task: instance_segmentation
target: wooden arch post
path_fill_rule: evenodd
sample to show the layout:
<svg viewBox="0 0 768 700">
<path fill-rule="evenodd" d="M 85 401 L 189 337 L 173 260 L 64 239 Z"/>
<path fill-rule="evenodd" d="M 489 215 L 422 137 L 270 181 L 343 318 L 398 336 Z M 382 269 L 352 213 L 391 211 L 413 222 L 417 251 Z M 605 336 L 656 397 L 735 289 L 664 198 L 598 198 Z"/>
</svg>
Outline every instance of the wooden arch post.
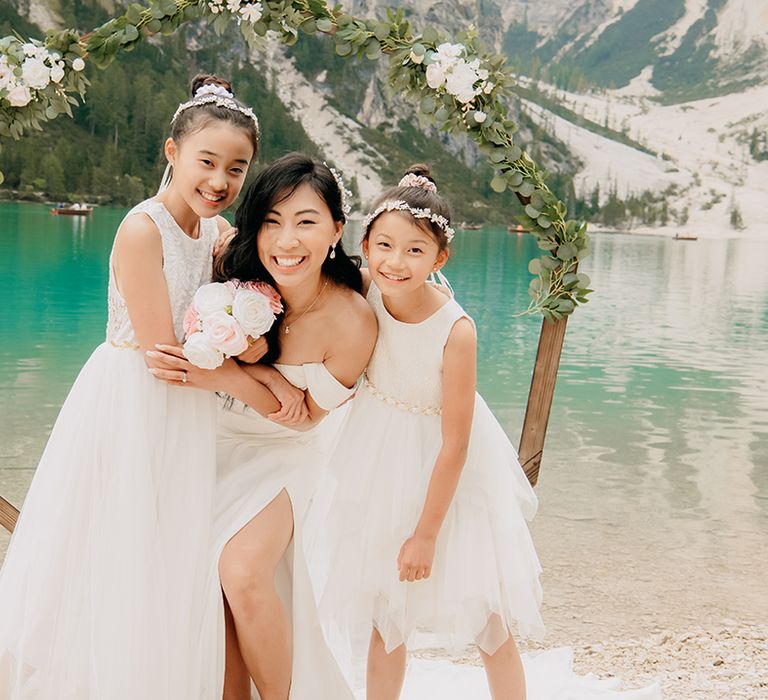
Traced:
<svg viewBox="0 0 768 700">
<path fill-rule="evenodd" d="M 0 525 L 10 532 L 14 531 L 19 515 L 19 511 L 10 503 L 1 496 L 0 497 Z"/>
<path fill-rule="evenodd" d="M 543 320 L 531 383 L 519 449 L 520 462 L 528 479 L 534 487 L 537 483 L 547 428 L 562 350 L 568 317 L 566 316 L 555 322 Z"/>
</svg>

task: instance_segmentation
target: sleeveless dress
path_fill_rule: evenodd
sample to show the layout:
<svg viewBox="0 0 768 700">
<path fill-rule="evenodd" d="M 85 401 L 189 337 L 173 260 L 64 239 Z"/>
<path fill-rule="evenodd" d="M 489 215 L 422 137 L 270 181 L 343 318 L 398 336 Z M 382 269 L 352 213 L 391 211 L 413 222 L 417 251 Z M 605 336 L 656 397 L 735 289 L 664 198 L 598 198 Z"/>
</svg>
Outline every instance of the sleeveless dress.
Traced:
<svg viewBox="0 0 768 700">
<path fill-rule="evenodd" d="M 212 393 L 170 386 L 154 379 L 148 372 L 124 303 L 116 286 L 110 261 L 106 342 L 97 347 L 81 371 L 62 408 L 33 479 L 0 574 L 0 698 L 6 700 L 208 700 L 215 697 L 221 671 L 202 626 L 212 586 L 219 583 L 211 577 L 210 540 L 215 473 L 216 400 Z M 218 234 L 215 220 L 201 220 L 198 240 L 187 237 L 161 202 L 147 200 L 130 211 L 127 217 L 142 212 L 153 220 L 162 238 L 163 263 L 177 339 L 181 340 L 183 314 L 198 286 L 210 281 L 213 245 Z"/>
<path fill-rule="evenodd" d="M 469 317 L 453 298 L 423 322 L 411 324 L 398 321 L 385 309 L 380 291 L 372 283 L 367 298 L 378 318 L 379 336 L 362 385 L 351 403 L 347 420 L 309 513 L 306 526 L 311 570 L 319 598 L 322 618 L 335 645 L 345 638 L 353 645 L 347 651 L 358 663 L 367 646 L 372 624 L 379 630 L 389 652 L 401 644 L 412 645 L 416 631 L 430 632 L 439 646 L 457 650 L 474 642 L 491 655 L 514 629 L 524 636 L 542 636 L 540 567 L 526 521 L 534 516 L 538 503 L 518 461 L 514 448 L 481 397 L 476 395 L 468 454 L 455 495 L 438 537 L 431 577 L 415 583 L 400 582 L 396 562 L 402 543 L 412 535 L 422 510 L 432 470 L 442 444 L 441 423 L 443 350 L 456 321 Z"/>
<path fill-rule="evenodd" d="M 304 554 L 301 523 L 322 469 L 327 463 L 328 452 L 344 410 L 333 412 L 308 432 L 299 432 L 268 420 L 238 401 L 231 406 L 222 402 L 219 413 L 217 460 L 216 520 L 214 526 L 214 561 L 218 562 L 223 548 L 230 539 L 284 490 L 290 498 L 294 516 L 294 538 L 277 570 L 276 581 L 279 594 L 292 619 L 293 653 L 291 700 L 351 700 L 353 695 L 323 635 Z M 299 365 L 274 364 L 275 368 L 296 387 L 308 390 L 314 400 L 321 408 L 330 411 L 348 399 L 355 391 L 339 383 L 321 362 Z M 221 609 L 218 630 L 223 628 L 223 609 Z M 259 698 L 256 689 L 252 686 L 252 698 Z"/>
</svg>

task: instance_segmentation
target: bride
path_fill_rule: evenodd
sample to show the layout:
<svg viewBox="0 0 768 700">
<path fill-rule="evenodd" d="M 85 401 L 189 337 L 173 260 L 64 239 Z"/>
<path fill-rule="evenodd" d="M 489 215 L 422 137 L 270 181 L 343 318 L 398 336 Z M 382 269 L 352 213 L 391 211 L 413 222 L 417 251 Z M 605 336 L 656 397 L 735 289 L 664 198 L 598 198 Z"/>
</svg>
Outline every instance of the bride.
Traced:
<svg viewBox="0 0 768 700">
<path fill-rule="evenodd" d="M 315 429 L 329 411 L 347 400 L 370 357 L 376 338 L 376 322 L 372 311 L 360 293 L 362 283 L 358 260 L 346 256 L 340 241 L 345 216 L 343 186 L 327 166 L 300 154 L 290 154 L 274 162 L 257 175 L 237 213 L 236 234 L 216 264 L 219 279 L 262 280 L 275 285 L 287 310 L 281 322 L 269 331 L 269 352 L 263 360 L 274 364 L 274 370 L 264 364 L 250 366 L 246 370 L 278 394 L 287 390 L 282 381 L 304 390 L 298 407 L 282 411 L 275 400 L 271 420 L 263 402 L 256 411 L 237 400 L 223 399 L 219 415 L 214 550 L 224 596 L 226 627 L 226 671 L 224 693 L 226 700 L 250 699 L 252 681 L 261 700 L 310 700 L 352 698 L 352 694 L 325 642 L 319 621 L 304 557 L 300 524 L 325 454 L 322 431 Z M 183 359 L 174 347 L 164 346 L 152 357 L 166 368 L 155 374 L 175 384 L 186 378 L 186 386 L 220 391 L 219 370 L 200 370 Z"/>
</svg>

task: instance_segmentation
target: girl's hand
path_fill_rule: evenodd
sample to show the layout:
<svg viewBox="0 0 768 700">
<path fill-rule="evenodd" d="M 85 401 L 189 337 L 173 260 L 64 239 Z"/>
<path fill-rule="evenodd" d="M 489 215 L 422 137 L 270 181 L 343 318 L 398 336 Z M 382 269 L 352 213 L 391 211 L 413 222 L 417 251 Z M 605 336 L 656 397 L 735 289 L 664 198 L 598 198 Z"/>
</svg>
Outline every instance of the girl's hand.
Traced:
<svg viewBox="0 0 768 700">
<path fill-rule="evenodd" d="M 234 360 L 228 359 L 218 368 L 211 370 L 202 369 L 193 365 L 183 356 L 181 347 L 170 345 L 156 345 L 157 350 L 146 352 L 147 356 L 152 365 L 149 371 L 158 379 L 172 385 L 195 388 L 211 391 L 221 391 L 225 385 L 227 376 L 231 373 L 239 371 Z"/>
<path fill-rule="evenodd" d="M 268 352 L 268 344 L 266 340 L 262 335 L 255 339 L 248 335 L 248 341 L 249 345 L 247 349 L 240 353 L 237 357 L 239 361 L 249 364 L 255 364 Z"/>
<path fill-rule="evenodd" d="M 212 253 L 213 257 L 215 258 L 225 251 L 231 241 L 237 233 L 237 228 L 231 227 L 221 232 L 220 233 L 217 240 L 214 245 Z"/>
<path fill-rule="evenodd" d="M 281 410 L 266 416 L 271 420 L 282 425 L 291 426 L 304 422 L 309 416 L 309 410 L 306 403 L 306 396 L 304 391 L 294 386 L 278 372 L 275 372 L 275 376 L 265 385 L 272 392 L 281 404 Z"/>
<path fill-rule="evenodd" d="M 405 541 L 401 548 L 397 561 L 400 581 L 414 581 L 428 578 L 431 573 L 435 553 L 436 539 L 422 536 L 416 534 Z"/>
</svg>

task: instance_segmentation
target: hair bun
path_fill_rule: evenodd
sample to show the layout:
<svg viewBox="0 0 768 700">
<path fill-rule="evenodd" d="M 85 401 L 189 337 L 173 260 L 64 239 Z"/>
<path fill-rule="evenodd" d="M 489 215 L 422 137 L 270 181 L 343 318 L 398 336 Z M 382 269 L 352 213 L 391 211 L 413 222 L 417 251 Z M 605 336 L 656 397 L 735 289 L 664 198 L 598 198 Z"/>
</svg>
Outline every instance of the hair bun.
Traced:
<svg viewBox="0 0 768 700">
<path fill-rule="evenodd" d="M 412 165 L 406 170 L 405 175 L 413 174 L 414 175 L 427 178 L 431 182 L 436 185 L 437 184 L 430 171 L 429 166 L 423 163 L 417 163 Z"/>
<path fill-rule="evenodd" d="M 194 98 L 198 90 L 205 85 L 217 85 L 223 87 L 229 92 L 233 92 L 231 82 L 228 81 L 211 74 L 198 74 L 192 79 L 191 86 L 191 96 Z"/>
</svg>

